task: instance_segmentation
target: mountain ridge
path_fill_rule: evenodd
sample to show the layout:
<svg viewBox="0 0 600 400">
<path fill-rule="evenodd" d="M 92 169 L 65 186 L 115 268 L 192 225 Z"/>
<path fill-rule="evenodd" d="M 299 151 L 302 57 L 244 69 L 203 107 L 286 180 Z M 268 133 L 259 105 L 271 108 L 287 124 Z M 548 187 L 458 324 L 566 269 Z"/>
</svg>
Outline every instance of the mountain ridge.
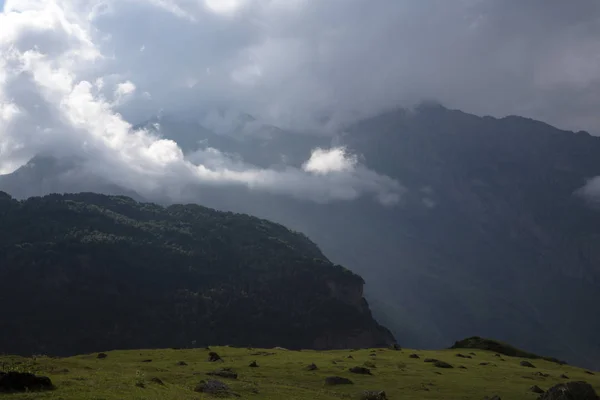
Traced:
<svg viewBox="0 0 600 400">
<path fill-rule="evenodd" d="M 167 208 L 149 203 L 139 203 L 127 197 L 82 193 L 75 195 L 51 195 L 19 201 L 0 193 L 0 301 L 6 304 L 0 324 L 0 351 L 27 355 L 38 354 L 68 355 L 110 349 L 180 347 L 215 343 L 249 346 L 329 349 L 333 348 L 386 346 L 396 342 L 390 332 L 375 321 L 362 294 L 362 277 L 328 261 L 316 245 L 306 237 L 277 224 L 245 215 L 221 212 L 196 205 L 173 205 Z"/>
</svg>

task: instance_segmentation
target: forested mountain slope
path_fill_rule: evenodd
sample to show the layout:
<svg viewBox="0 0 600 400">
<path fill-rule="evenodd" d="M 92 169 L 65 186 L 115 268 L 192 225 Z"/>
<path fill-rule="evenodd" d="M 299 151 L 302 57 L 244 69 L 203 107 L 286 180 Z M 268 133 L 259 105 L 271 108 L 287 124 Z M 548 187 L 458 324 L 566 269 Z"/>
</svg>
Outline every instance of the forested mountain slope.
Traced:
<svg viewBox="0 0 600 400">
<path fill-rule="evenodd" d="M 375 322 L 362 295 L 363 279 L 340 266 L 330 263 L 309 239 L 280 225 L 245 215 L 221 212 L 195 205 L 175 205 L 165 208 L 152 204 L 138 203 L 127 197 L 111 197 L 97 194 L 53 195 L 18 201 L 0 192 L 0 301 L 3 305 L 0 321 L 0 352 L 27 354 L 72 354 L 110 349 L 201 346 L 210 344 L 302 348 L 340 348 L 385 345 L 395 342 L 389 331 Z"/>
</svg>

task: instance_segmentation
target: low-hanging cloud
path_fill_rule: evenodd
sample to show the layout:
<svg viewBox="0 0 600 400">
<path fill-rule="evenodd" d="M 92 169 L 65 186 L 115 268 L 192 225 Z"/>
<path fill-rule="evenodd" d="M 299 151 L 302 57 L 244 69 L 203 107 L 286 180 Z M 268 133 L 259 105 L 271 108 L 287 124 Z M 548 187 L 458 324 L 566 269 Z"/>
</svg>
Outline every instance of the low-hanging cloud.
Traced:
<svg viewBox="0 0 600 400">
<path fill-rule="evenodd" d="M 0 130 L 0 170 L 7 172 L 38 154 L 48 154 L 58 157 L 76 157 L 83 162 L 80 168 L 92 175 L 148 196 L 168 194 L 175 200 L 182 188 L 191 184 L 218 185 L 241 185 L 249 188 L 321 202 L 354 199 L 363 195 L 373 196 L 384 204 L 397 203 L 402 187 L 394 180 L 379 175 L 357 164 L 352 156 L 337 148 L 327 150 L 317 149 L 308 157 L 308 164 L 318 167 L 301 169 L 290 167 L 278 170 L 253 167 L 211 148 L 185 155 L 175 141 L 163 139 L 144 129 L 135 130 L 114 108 L 132 99 L 138 89 L 130 80 L 114 81 L 114 74 L 106 77 L 90 75 L 94 63 L 102 62 L 106 55 L 97 47 L 84 22 L 69 14 L 72 10 L 60 7 L 55 3 L 33 1 L 26 4 L 19 2 L 19 9 L 7 3 L 8 14 L 0 16 L 0 27 L 9 26 L 10 30 L 0 31 Z"/>
<path fill-rule="evenodd" d="M 85 167 L 110 181 L 146 193 L 187 184 L 238 185 L 319 201 L 373 196 L 386 204 L 397 202 L 402 191 L 401 184 L 365 168 L 341 148 L 315 149 L 302 168 L 267 169 L 254 167 L 212 148 L 185 156 L 177 144 L 144 130 L 132 130 L 131 124 L 154 116 L 156 111 L 194 113 L 199 109 L 219 108 L 245 111 L 265 122 L 288 128 L 306 129 L 327 123 L 326 128 L 334 130 L 356 119 L 398 106 L 410 105 L 425 99 L 435 99 L 449 106 L 483 114 L 519 114 L 540 118 L 567 128 L 597 131 L 600 121 L 595 108 L 600 99 L 600 4 L 594 0 L 579 0 L 574 3 L 557 0 L 455 0 L 63 0 L 8 0 L 0 17 L 0 173 L 14 170 L 36 154 L 45 153 L 83 158 Z M 228 130 L 228 122 L 209 118 L 216 128 Z"/>
</svg>

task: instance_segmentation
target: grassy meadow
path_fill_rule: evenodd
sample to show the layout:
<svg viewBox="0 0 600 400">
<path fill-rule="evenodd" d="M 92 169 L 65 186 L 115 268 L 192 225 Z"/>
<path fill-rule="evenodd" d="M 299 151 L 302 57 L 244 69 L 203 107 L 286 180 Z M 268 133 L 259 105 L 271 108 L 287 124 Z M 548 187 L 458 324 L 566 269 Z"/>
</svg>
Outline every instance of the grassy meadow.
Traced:
<svg viewBox="0 0 600 400">
<path fill-rule="evenodd" d="M 269 400 L 292 399 L 330 400 L 337 399 L 358 399 L 364 390 L 385 390 L 389 399 L 482 399 L 486 396 L 499 395 L 504 400 L 536 399 L 539 395 L 530 392 L 530 387 L 535 384 L 545 390 L 557 383 L 578 380 L 588 381 L 600 392 L 600 373 L 591 374 L 582 369 L 541 360 L 529 360 L 536 368 L 520 366 L 522 359 L 496 355 L 490 352 L 478 350 L 450 350 L 434 351 L 378 349 L 331 351 L 291 351 L 283 349 L 245 349 L 226 347 L 215 347 L 210 349 L 222 356 L 223 362 L 208 362 L 209 349 L 111 351 L 103 360 L 93 354 L 64 358 L 0 356 L 0 370 L 29 372 L 50 377 L 56 387 L 54 391 L 35 393 L 0 394 L 0 398 L 15 400 L 188 400 L 211 399 L 211 395 L 195 392 L 194 388 L 201 380 L 214 379 L 205 373 L 228 367 L 239 374 L 237 379 L 214 377 L 230 386 L 232 392 L 244 399 Z M 327 376 L 339 376 L 351 379 L 355 384 L 347 385 L 325 386 Z M 423 361 L 427 358 L 434 358 L 451 364 L 455 368 L 445 369 Z M 349 367 L 368 366 L 373 375 L 362 375 L 349 372 Z M 458 352 L 464 355 L 474 354 L 471 359 L 457 357 Z M 313 362 L 318 370 L 309 371 L 306 367 Z M 419 355 L 419 359 L 408 357 L 413 353 Z M 255 360 L 259 367 L 248 367 Z"/>
</svg>

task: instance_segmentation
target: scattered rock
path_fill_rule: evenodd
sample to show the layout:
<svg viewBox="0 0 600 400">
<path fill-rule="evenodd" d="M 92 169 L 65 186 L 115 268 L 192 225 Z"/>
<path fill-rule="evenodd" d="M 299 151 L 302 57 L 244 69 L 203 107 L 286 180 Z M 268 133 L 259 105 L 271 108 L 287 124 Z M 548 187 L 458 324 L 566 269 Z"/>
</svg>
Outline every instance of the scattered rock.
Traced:
<svg viewBox="0 0 600 400">
<path fill-rule="evenodd" d="M 392 345 L 389 347 L 393 350 L 398 351 L 402 350 L 401 346 L 400 346 L 396 343 Z"/>
<path fill-rule="evenodd" d="M 469 355 L 466 355 L 459 353 L 455 355 L 457 356 L 456 357 L 462 358 L 466 358 L 470 359 L 473 357 Z"/>
<path fill-rule="evenodd" d="M 367 375 L 371 375 L 372 374 L 370 369 L 364 367 L 356 366 L 349 369 L 349 370 L 351 373 Z"/>
<path fill-rule="evenodd" d="M 0 372 L 0 392 L 18 392 L 35 391 L 52 390 L 54 387 L 49 377 L 42 376 L 37 376 L 31 373 L 9 372 L 8 373 Z"/>
<path fill-rule="evenodd" d="M 163 381 L 160 379 L 156 377 L 154 377 L 149 380 L 152 382 L 160 385 L 164 385 Z"/>
<path fill-rule="evenodd" d="M 494 356 L 497 357 L 501 357 L 501 355 L 496 353 Z"/>
<path fill-rule="evenodd" d="M 215 395 L 220 396 L 227 395 L 231 394 L 229 386 L 222 382 L 217 380 L 209 380 L 205 381 L 201 381 L 195 388 L 195 392 L 206 393 Z"/>
<path fill-rule="evenodd" d="M 385 391 L 364 391 L 361 396 L 359 400 L 387 400 L 387 397 Z"/>
<path fill-rule="evenodd" d="M 215 352 L 210 352 L 209 355 L 209 362 L 212 362 L 223 361 L 221 357 Z"/>
<path fill-rule="evenodd" d="M 374 357 L 378 356 L 377 355 L 376 353 L 370 353 L 369 356 Z"/>
<path fill-rule="evenodd" d="M 141 388 L 145 388 L 145 386 L 144 382 L 137 382 L 136 381 L 135 386 Z"/>
<path fill-rule="evenodd" d="M 152 359 L 144 359 L 146 360 L 142 360 L 141 362 L 146 363 L 152 362 Z"/>
<path fill-rule="evenodd" d="M 522 366 L 530 368 L 536 368 L 531 362 L 527 361 L 521 361 L 520 364 Z"/>
<path fill-rule="evenodd" d="M 249 365 L 249 367 L 254 368 L 255 368 L 259 367 L 256 361 L 252 361 Z"/>
<path fill-rule="evenodd" d="M 500 361 L 507 361 L 503 358 L 499 358 Z"/>
<path fill-rule="evenodd" d="M 439 375 L 443 375 L 441 374 L 443 373 L 435 371 L 434 373 Z"/>
<path fill-rule="evenodd" d="M 550 375 L 546 373 L 544 373 L 540 371 L 533 374 L 536 376 L 537 376 L 545 378 L 549 377 Z"/>
<path fill-rule="evenodd" d="M 428 358 L 424 359 L 424 362 L 427 363 L 434 363 L 438 361 L 439 360 L 431 358 Z"/>
<path fill-rule="evenodd" d="M 435 367 L 448 369 L 453 368 L 454 368 L 452 365 L 446 362 L 438 360 L 434 364 Z"/>
<path fill-rule="evenodd" d="M 462 369 L 467 369 L 467 367 L 463 365 L 461 365 L 457 368 Z"/>
<path fill-rule="evenodd" d="M 105 353 L 98 353 L 97 356 L 98 359 L 103 359 L 107 358 L 107 354 Z"/>
<path fill-rule="evenodd" d="M 376 368 L 376 364 L 370 361 L 368 361 L 362 364 L 365 365 L 363 366 L 374 369 Z"/>
<path fill-rule="evenodd" d="M 410 353 L 409 358 L 415 359 L 419 359 L 420 358 L 419 355 L 415 354 L 411 354 Z"/>
<path fill-rule="evenodd" d="M 212 376 L 218 376 L 223 378 L 232 379 L 236 379 L 238 378 L 238 374 L 229 369 L 222 369 L 216 371 L 208 372 L 207 375 Z"/>
<path fill-rule="evenodd" d="M 500 397 L 496 395 L 497 396 L 489 397 L 486 396 L 483 400 L 501 400 L 501 398 Z"/>
<path fill-rule="evenodd" d="M 482 362 L 480 363 L 479 364 L 479 365 L 484 366 L 490 365 L 490 363 L 488 362 Z"/>
<path fill-rule="evenodd" d="M 585 373 L 591 375 L 595 375 L 592 371 L 586 370 Z"/>
<path fill-rule="evenodd" d="M 179 366 L 187 366 L 188 364 L 184 361 L 180 361 L 176 364 Z"/>
<path fill-rule="evenodd" d="M 311 371 L 317 370 L 319 368 L 315 365 L 317 364 L 312 363 L 306 367 L 306 370 Z"/>
<path fill-rule="evenodd" d="M 560 378 L 565 379 L 570 379 L 566 374 L 562 374 L 561 373 Z"/>
<path fill-rule="evenodd" d="M 472 352 L 468 353 L 473 356 L 476 356 L 476 353 Z"/>
<path fill-rule="evenodd" d="M 551 388 L 546 392 L 540 396 L 539 400 L 600 400 L 600 398 L 591 385 L 585 382 L 569 382 L 567 383 L 559 384 Z"/>
<path fill-rule="evenodd" d="M 530 392 L 541 394 L 545 391 L 538 386 L 536 385 L 533 386 L 531 386 L 529 390 L 530 390 Z"/>
<path fill-rule="evenodd" d="M 353 359 L 355 358 L 351 355 L 348 355 L 347 358 L 349 359 Z"/>
<path fill-rule="evenodd" d="M 328 385 L 335 385 L 354 384 L 352 383 L 354 382 L 349 379 L 343 377 L 335 376 L 325 377 L 325 384 Z"/>
</svg>

